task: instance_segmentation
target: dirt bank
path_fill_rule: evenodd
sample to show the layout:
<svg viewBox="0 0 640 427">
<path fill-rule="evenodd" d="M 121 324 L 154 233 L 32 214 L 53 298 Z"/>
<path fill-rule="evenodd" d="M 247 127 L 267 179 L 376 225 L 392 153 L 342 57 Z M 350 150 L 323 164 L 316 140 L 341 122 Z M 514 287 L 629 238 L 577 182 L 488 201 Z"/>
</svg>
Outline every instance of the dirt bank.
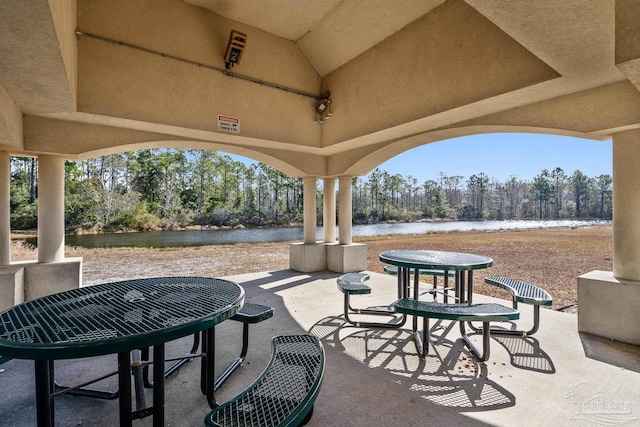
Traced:
<svg viewBox="0 0 640 427">
<path fill-rule="evenodd" d="M 554 309 L 577 304 L 576 277 L 592 270 L 612 271 L 612 225 L 568 229 L 541 229 L 518 231 L 439 233 L 418 236 L 414 235 L 398 235 L 375 238 L 360 238 L 353 241 L 368 244 L 368 267 L 370 271 L 383 272 L 383 265 L 377 258 L 381 252 L 394 249 L 423 249 L 446 250 L 483 254 L 494 258 L 494 264 L 490 269 L 477 271 L 475 275 L 476 292 L 505 298 L 507 293 L 483 283 L 486 276 L 507 276 L 538 284 L 554 296 Z M 66 257 L 82 256 L 84 260 L 84 280 L 87 285 L 111 280 L 166 275 L 222 276 L 253 272 L 285 269 L 289 267 L 289 243 L 260 243 L 254 244 L 216 245 L 200 247 L 163 249 L 125 248 L 90 249 L 66 247 Z M 36 251 L 16 241 L 12 250 L 12 260 L 37 259 Z M 569 311 L 576 311 L 574 306 Z"/>
</svg>

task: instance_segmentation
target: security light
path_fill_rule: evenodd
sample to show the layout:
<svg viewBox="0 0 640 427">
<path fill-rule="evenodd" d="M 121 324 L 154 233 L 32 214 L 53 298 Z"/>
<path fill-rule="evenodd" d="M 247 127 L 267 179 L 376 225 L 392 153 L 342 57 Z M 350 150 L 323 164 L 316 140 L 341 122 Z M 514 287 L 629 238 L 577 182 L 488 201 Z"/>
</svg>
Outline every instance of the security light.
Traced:
<svg viewBox="0 0 640 427">
<path fill-rule="evenodd" d="M 315 123 L 323 123 L 333 115 L 331 105 L 332 107 L 332 102 L 330 98 L 330 92 L 327 91 L 320 97 L 317 100 L 315 108 Z"/>
<path fill-rule="evenodd" d="M 246 44 L 247 36 L 246 34 L 233 30 L 232 29 L 230 35 L 226 49 L 225 56 L 225 65 L 226 69 L 230 69 L 235 64 L 239 63 Z"/>
</svg>

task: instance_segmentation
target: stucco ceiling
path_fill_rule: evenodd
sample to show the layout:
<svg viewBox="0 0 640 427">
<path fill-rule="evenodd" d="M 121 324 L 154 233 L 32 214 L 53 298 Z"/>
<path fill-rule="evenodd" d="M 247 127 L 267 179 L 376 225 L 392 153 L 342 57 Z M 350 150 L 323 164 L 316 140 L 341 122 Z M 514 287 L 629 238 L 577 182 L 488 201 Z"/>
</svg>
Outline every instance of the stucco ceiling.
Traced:
<svg viewBox="0 0 640 427">
<path fill-rule="evenodd" d="M 289 0 L 257 0 L 251 1 L 205 0 L 183 0 L 184 2 L 207 9 L 224 17 L 235 20 L 295 42 L 321 76 L 334 70 L 385 39 L 444 2 L 444 0 L 404 0 L 400 2 L 385 0 L 319 0 L 311 1 Z"/>
<path fill-rule="evenodd" d="M 296 164 L 286 170 L 294 176 L 361 174 L 389 157 L 418 145 L 478 132 L 513 131 L 547 132 L 597 139 L 640 126 L 640 31 L 636 30 L 640 12 L 637 0 L 398 0 L 32 0 L 25 2 L 0 1 L 0 146 L 15 152 L 54 153 L 80 156 L 120 149 L 119 145 L 151 141 L 160 145 L 196 141 L 203 146 L 246 155 L 264 161 Z M 236 81 L 224 73 L 223 53 L 230 29 L 249 33 L 246 57 L 233 71 Z M 314 125 L 313 102 L 308 96 L 294 97 L 282 87 L 317 95 L 328 89 L 332 94 L 334 117 L 325 126 Z M 218 112 L 243 118 L 242 134 L 232 135 L 218 131 L 210 117 Z M 305 162 L 297 153 L 316 156 L 322 161 Z M 73 150 L 68 140 L 77 136 Z M 96 135 L 105 134 L 100 144 Z"/>
<path fill-rule="evenodd" d="M 255 0 L 249 1 L 211 0 L 181 0 L 187 3 L 207 9 L 217 14 L 246 24 L 295 42 L 322 77 L 351 60 L 443 3 L 446 0 L 404 0 L 400 2 L 384 0 L 317 0 L 313 1 L 287 0 Z M 585 67 L 591 70 L 613 64 L 615 37 L 613 32 L 614 6 L 612 1 L 581 0 L 566 2 L 554 0 L 518 1 L 506 2 L 502 0 L 467 0 L 468 3 L 560 73 L 585 73 Z M 609 67 L 609 72 L 616 72 Z"/>
</svg>

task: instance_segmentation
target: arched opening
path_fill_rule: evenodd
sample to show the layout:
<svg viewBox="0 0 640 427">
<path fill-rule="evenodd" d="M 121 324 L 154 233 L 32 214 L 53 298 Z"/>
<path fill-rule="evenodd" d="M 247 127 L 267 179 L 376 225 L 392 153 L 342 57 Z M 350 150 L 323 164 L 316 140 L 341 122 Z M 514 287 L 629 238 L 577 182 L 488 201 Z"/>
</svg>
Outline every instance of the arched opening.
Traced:
<svg viewBox="0 0 640 427">
<path fill-rule="evenodd" d="M 412 148 L 387 160 L 363 177 L 357 178 L 354 184 L 354 221 L 364 222 L 392 220 L 397 221 L 413 221 L 423 219 L 501 220 L 506 219 L 595 219 L 612 220 L 612 141 L 597 141 L 557 135 L 522 133 L 494 133 L 459 137 L 426 144 Z"/>
</svg>

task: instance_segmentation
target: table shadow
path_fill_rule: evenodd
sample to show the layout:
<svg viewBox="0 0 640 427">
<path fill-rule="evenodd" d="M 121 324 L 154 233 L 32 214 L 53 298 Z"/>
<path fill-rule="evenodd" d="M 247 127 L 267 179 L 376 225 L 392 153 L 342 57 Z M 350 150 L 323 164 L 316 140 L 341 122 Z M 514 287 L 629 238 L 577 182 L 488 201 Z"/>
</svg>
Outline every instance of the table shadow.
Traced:
<svg viewBox="0 0 640 427">
<path fill-rule="evenodd" d="M 467 350 L 462 339 L 453 341 L 446 339 L 446 335 L 455 322 L 435 322 L 431 329 L 432 337 L 430 352 L 424 359 L 418 356 L 411 332 L 406 329 L 363 329 L 350 326 L 345 322 L 344 316 L 328 316 L 315 324 L 309 331 L 320 338 L 324 345 L 332 347 L 369 368 L 378 371 L 373 375 L 380 375 L 381 371 L 400 378 L 392 381 L 408 386 L 408 391 L 418 393 L 419 397 L 434 404 L 462 412 L 486 411 L 515 406 L 516 397 L 508 390 L 488 377 L 490 368 L 487 364 L 478 362 Z"/>
<path fill-rule="evenodd" d="M 550 357 L 545 351 L 541 349 L 539 341 L 531 337 L 509 336 L 492 335 L 492 339 L 497 342 L 508 352 L 512 365 L 518 368 L 537 372 L 541 373 L 552 374 L 556 372 L 553 362 Z"/>
</svg>

